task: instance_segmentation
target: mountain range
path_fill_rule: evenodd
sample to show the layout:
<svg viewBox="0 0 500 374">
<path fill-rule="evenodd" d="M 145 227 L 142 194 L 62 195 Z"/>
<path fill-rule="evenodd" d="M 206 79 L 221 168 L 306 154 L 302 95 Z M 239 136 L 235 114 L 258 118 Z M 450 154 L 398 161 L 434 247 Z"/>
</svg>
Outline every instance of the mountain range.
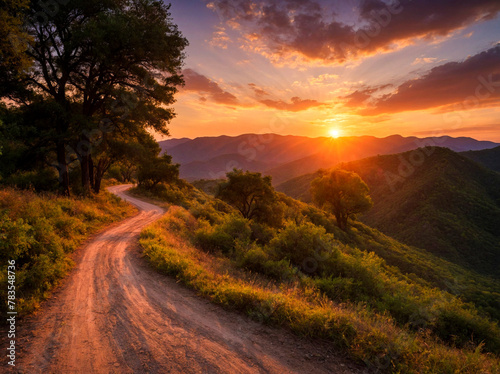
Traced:
<svg viewBox="0 0 500 374">
<path fill-rule="evenodd" d="M 331 167 L 338 163 L 357 160 L 371 156 L 398 153 L 426 146 L 437 146 L 446 147 L 456 152 L 467 151 L 481 151 L 499 146 L 499 144 L 465 137 L 455 138 L 447 136 L 428 138 L 406 137 L 395 135 L 384 138 L 378 138 L 370 136 L 334 138 L 321 137 L 315 138 L 300 136 L 286 136 L 274 134 L 247 134 L 234 137 L 227 136 L 173 139 L 159 142 L 163 152 L 168 152 L 176 163 L 181 163 L 180 176 L 188 181 L 223 178 L 227 172 L 235 168 L 259 172 L 273 177 L 273 184 L 277 185 L 291 178 L 316 171 L 321 168 Z"/>
</svg>

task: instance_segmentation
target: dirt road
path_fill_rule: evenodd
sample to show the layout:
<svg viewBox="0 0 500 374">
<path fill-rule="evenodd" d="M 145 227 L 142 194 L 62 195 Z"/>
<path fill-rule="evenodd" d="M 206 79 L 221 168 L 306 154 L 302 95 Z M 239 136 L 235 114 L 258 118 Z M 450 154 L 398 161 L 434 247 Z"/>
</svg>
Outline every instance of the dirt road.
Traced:
<svg viewBox="0 0 500 374">
<path fill-rule="evenodd" d="M 75 268 L 65 282 L 43 306 L 37 314 L 21 322 L 18 327 L 20 334 L 16 367 L 12 372 L 31 373 L 278 373 L 358 373 L 360 369 L 333 351 L 327 342 L 304 340 L 280 329 L 271 328 L 252 321 L 244 316 L 226 311 L 204 300 L 171 279 L 154 272 L 140 256 L 137 241 L 142 228 L 160 217 L 164 213 L 161 208 L 126 195 L 127 186 L 115 186 L 109 190 L 139 207 L 139 215 L 131 217 L 99 234 L 82 249 Z M 4 365 L 0 371 L 9 372 Z"/>
</svg>

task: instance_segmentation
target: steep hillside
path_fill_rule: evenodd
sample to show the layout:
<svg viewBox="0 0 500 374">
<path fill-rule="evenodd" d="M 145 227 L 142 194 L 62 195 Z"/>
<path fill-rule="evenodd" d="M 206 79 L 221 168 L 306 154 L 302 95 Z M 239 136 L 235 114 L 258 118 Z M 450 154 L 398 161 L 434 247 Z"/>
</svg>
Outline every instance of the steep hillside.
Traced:
<svg viewBox="0 0 500 374">
<path fill-rule="evenodd" d="M 491 149 L 487 149 L 478 151 L 472 151 L 462 152 L 462 155 L 472 160 L 477 162 L 490 169 L 495 171 L 500 172 L 500 146 Z"/>
<path fill-rule="evenodd" d="M 358 173 L 370 187 L 374 205 L 373 209 L 361 218 L 364 222 L 405 243 L 426 249 L 439 256 L 465 267 L 487 275 L 500 277 L 500 229 L 500 176 L 484 168 L 463 156 L 445 148 L 427 148 L 421 150 L 392 155 L 380 156 L 343 164 L 339 167 Z M 308 174 L 288 181 L 278 186 L 277 190 L 307 202 L 311 200 L 308 187 L 317 174 Z"/>
<path fill-rule="evenodd" d="M 449 372 L 494 372 L 497 368 L 487 365 L 477 349 L 473 360 L 467 359 L 480 341 L 493 358 L 500 349 L 499 327 L 481 312 L 499 307 L 491 302 L 491 295 L 500 288 L 493 281 L 489 284 L 479 277 L 422 250 L 406 246 L 356 221 L 347 232 L 340 230 L 329 214 L 280 194 L 267 203 L 286 207 L 282 222 L 244 219 L 235 207 L 188 187 L 165 186 L 152 191 L 136 189 L 135 193 L 145 194 L 181 206 L 170 206 L 164 218 L 142 232 L 140 243 L 144 250 L 144 255 L 156 269 L 175 278 L 211 301 L 242 312 L 261 322 L 287 327 L 298 333 L 332 342 L 351 356 L 378 372 L 438 373 Z M 470 294 L 478 297 L 479 308 L 463 302 L 464 288 L 469 288 Z M 488 307 L 482 306 L 483 296 Z"/>
<path fill-rule="evenodd" d="M 340 162 L 351 161 L 380 154 L 398 153 L 429 145 L 435 145 L 447 147 L 455 151 L 479 150 L 493 147 L 498 144 L 490 142 L 482 142 L 469 138 L 453 138 L 449 137 L 429 138 L 403 137 L 399 135 L 395 135 L 384 138 L 377 138 L 369 136 L 337 138 L 337 139 L 323 137 L 317 138 L 311 138 L 300 136 L 285 136 L 274 134 L 247 134 L 234 137 L 225 136 L 213 137 L 202 137 L 191 140 L 187 139 L 172 139 L 160 143 L 161 148 L 172 156 L 174 162 L 181 164 L 180 173 L 181 177 L 189 180 L 213 178 L 218 178 L 226 172 L 234 167 L 262 172 L 273 177 L 273 184 L 276 185 L 291 178 L 312 172 L 318 169 L 331 167 Z"/>
</svg>

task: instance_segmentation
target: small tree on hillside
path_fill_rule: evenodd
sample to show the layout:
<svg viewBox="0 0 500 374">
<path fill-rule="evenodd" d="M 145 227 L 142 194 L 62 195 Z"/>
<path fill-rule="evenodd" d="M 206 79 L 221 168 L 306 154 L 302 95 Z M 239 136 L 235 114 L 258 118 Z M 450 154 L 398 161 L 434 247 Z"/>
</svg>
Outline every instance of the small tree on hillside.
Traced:
<svg viewBox="0 0 500 374">
<path fill-rule="evenodd" d="M 314 202 L 319 206 L 329 211 L 335 215 L 339 228 L 346 230 L 348 223 L 348 219 L 353 215 L 367 211 L 372 207 L 373 203 L 369 195 L 369 188 L 361 178 L 356 173 L 343 170 L 333 170 L 322 175 L 311 182 L 311 192 Z"/>
<path fill-rule="evenodd" d="M 277 201 L 276 194 L 271 184 L 271 177 L 268 176 L 262 177 L 261 173 L 245 171 L 234 169 L 233 171 L 226 174 L 228 180 L 220 184 L 216 197 L 223 200 L 237 208 L 244 218 L 251 219 L 256 219 L 260 221 L 282 221 L 276 218 L 277 212 Z"/>
</svg>

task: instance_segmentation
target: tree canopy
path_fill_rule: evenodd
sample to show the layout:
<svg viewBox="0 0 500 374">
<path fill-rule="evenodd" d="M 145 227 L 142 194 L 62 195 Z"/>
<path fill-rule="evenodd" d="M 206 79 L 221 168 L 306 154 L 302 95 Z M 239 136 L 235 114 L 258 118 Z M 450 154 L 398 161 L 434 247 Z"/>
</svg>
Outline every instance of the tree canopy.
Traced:
<svg viewBox="0 0 500 374">
<path fill-rule="evenodd" d="M 92 157 L 103 152 L 103 145 L 108 149 L 114 145 L 108 140 L 116 135 L 138 141 L 149 128 L 161 134 L 168 134 L 167 125 L 175 115 L 170 105 L 174 103 L 178 85 L 183 84 L 181 69 L 187 42 L 171 19 L 168 5 L 156 0 L 70 0 L 48 12 L 44 2 L 32 2 L 29 9 L 31 16 L 24 29 L 28 36 L 25 54 L 33 63 L 30 69 L 24 69 L 23 74 L 9 75 L 13 88 L 2 96 L 12 99 L 21 107 L 28 108 L 36 106 L 46 115 L 45 143 L 50 145 L 53 156 L 52 164 L 58 171 L 62 194 L 69 194 L 69 165 L 72 159 L 77 159 L 80 166 L 82 186 L 85 192 L 90 189 L 95 172 Z M 13 69 L 2 61 L 0 69 Z"/>
<path fill-rule="evenodd" d="M 319 206 L 329 211 L 335 215 L 339 228 L 346 230 L 349 218 L 356 214 L 364 212 L 370 209 L 373 204 L 369 194 L 369 189 L 365 182 L 354 172 L 336 169 L 325 173 L 311 182 L 311 191 L 314 202 Z"/>
<path fill-rule="evenodd" d="M 220 184 L 216 196 L 221 199 L 236 207 L 243 217 L 249 219 L 255 219 L 259 221 L 282 221 L 275 216 L 281 216 L 277 204 L 276 194 L 271 184 L 271 176 L 262 177 L 261 173 L 245 171 L 234 169 L 233 171 L 226 174 L 227 180 Z"/>
</svg>

